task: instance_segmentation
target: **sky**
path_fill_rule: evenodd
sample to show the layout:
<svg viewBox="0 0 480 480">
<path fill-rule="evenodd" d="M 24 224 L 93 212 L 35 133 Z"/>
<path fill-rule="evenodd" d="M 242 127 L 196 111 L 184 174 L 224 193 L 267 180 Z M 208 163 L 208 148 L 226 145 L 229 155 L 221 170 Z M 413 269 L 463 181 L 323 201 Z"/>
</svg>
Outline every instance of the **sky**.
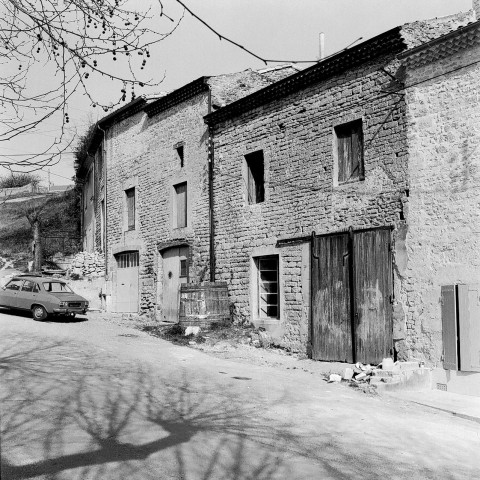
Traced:
<svg viewBox="0 0 480 480">
<path fill-rule="evenodd" d="M 365 40 L 407 22 L 443 16 L 469 10 L 472 4 L 471 0 L 182 0 L 191 10 L 222 35 L 231 39 L 263 58 L 286 61 L 317 60 L 319 53 L 319 35 L 322 31 L 325 36 L 325 54 L 329 55 L 343 49 L 361 37 Z M 171 91 L 199 77 L 241 71 L 248 68 L 257 69 L 266 68 L 265 64 L 237 47 L 219 38 L 186 11 L 180 24 L 173 34 L 152 48 L 149 62 L 145 69 L 145 78 L 161 83 L 157 86 L 136 91 L 137 95 Z M 1 145 L 0 155 L 15 155 L 38 151 L 58 134 L 59 124 L 54 118 L 44 123 L 36 135 L 24 135 L 14 141 Z M 108 114 L 98 108 L 93 108 L 89 99 L 80 93 L 69 102 L 69 136 L 84 134 L 88 125 Z M 51 184 L 58 185 L 71 183 L 74 173 L 71 147 L 62 157 L 58 164 L 49 168 Z M 111 81 L 92 80 L 92 94 L 103 101 L 122 87 Z M 178 19 L 182 16 L 183 9 L 175 0 L 163 0 L 164 10 L 171 18 Z M 48 85 L 51 73 L 46 69 L 37 73 L 39 83 Z M 159 29 L 166 31 L 172 24 L 164 19 L 154 18 Z M 149 4 L 151 0 L 130 0 L 131 4 L 140 9 Z M 49 175 L 47 170 L 38 173 L 46 184 Z M 313 64 L 301 63 L 302 68 Z M 275 66 L 279 63 L 271 63 L 267 66 Z"/>
</svg>

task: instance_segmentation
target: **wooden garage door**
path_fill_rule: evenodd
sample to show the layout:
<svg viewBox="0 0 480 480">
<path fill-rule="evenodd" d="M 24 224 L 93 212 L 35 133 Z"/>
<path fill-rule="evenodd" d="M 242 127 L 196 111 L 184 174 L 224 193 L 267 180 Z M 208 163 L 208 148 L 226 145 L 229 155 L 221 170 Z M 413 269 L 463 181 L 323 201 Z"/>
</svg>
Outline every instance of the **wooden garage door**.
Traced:
<svg viewBox="0 0 480 480">
<path fill-rule="evenodd" d="M 345 234 L 315 237 L 313 248 L 313 259 L 314 265 L 312 283 L 313 302 L 312 307 L 312 313 L 314 318 L 312 335 L 313 339 L 312 350 L 312 357 L 319 360 L 353 362 L 352 341 L 351 308 L 351 298 L 349 258 L 349 237 Z"/>
<path fill-rule="evenodd" d="M 378 229 L 314 237 L 312 244 L 312 358 L 319 360 L 349 362 L 378 363 L 386 356 L 390 356 L 393 342 L 391 298 L 392 290 L 392 264 L 390 248 L 390 228 Z"/>
<path fill-rule="evenodd" d="M 116 303 L 116 311 L 118 312 L 131 313 L 138 312 L 139 296 L 139 253 L 138 252 L 127 252 L 119 254 L 116 257 L 117 262 Z"/>
<path fill-rule="evenodd" d="M 355 345 L 355 361 L 366 363 L 380 363 L 384 357 L 392 355 L 393 335 L 391 300 L 392 284 L 392 263 L 390 249 L 390 230 L 384 229 L 354 233 L 355 299 L 354 333 Z"/>
</svg>

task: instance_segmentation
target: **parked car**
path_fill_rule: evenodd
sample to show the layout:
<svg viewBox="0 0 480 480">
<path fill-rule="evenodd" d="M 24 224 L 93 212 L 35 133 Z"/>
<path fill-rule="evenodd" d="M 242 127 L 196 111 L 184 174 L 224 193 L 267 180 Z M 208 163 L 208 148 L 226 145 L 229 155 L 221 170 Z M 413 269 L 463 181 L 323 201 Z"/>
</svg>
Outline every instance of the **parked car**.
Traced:
<svg viewBox="0 0 480 480">
<path fill-rule="evenodd" d="M 89 304 L 86 299 L 74 293 L 68 284 L 64 280 L 38 275 L 18 275 L 14 277 L 0 289 L 0 306 L 13 309 L 26 310 L 31 310 L 35 320 L 44 320 L 49 315 L 63 315 L 73 317 L 77 314 L 84 314 L 88 311 Z"/>
</svg>

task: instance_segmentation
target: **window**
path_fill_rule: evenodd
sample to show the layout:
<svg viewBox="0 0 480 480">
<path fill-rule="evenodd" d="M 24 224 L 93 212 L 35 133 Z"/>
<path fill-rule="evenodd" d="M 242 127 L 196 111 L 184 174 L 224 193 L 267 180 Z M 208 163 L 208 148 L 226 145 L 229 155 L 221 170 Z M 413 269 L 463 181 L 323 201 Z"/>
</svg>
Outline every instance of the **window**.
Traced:
<svg viewBox="0 0 480 480">
<path fill-rule="evenodd" d="M 121 253 L 116 256 L 118 269 L 119 268 L 127 268 L 138 267 L 139 265 L 139 253 L 137 252 L 127 252 L 125 253 Z"/>
<path fill-rule="evenodd" d="M 186 259 L 180 259 L 180 278 L 188 278 L 187 261 Z"/>
<path fill-rule="evenodd" d="M 22 284 L 22 280 L 11 280 L 5 287 L 5 289 L 10 290 L 20 290 L 21 284 Z"/>
<path fill-rule="evenodd" d="M 127 216 L 127 224 L 128 230 L 135 230 L 135 188 L 131 188 L 125 191 L 126 196 Z"/>
<path fill-rule="evenodd" d="M 183 168 L 184 166 L 184 147 L 183 143 L 180 143 L 175 146 L 175 147 L 178 157 L 180 161 L 180 167 Z"/>
<path fill-rule="evenodd" d="M 71 289 L 67 284 L 59 282 L 55 282 L 51 281 L 53 282 L 44 282 L 43 285 L 45 291 L 55 293 L 74 293 Z"/>
<path fill-rule="evenodd" d="M 263 151 L 262 150 L 245 155 L 247 171 L 247 188 L 248 204 L 254 204 L 264 202 L 265 191 L 264 190 L 264 160 Z"/>
<path fill-rule="evenodd" d="M 174 212 L 176 228 L 182 228 L 187 226 L 187 183 L 185 182 L 174 186 L 175 191 L 175 195 Z"/>
<path fill-rule="evenodd" d="M 257 281 L 258 285 L 258 314 L 259 318 L 279 318 L 279 267 L 278 256 L 270 256 L 266 257 L 261 257 L 256 260 L 257 266 L 258 277 Z"/>
<path fill-rule="evenodd" d="M 35 289 L 36 285 L 35 283 L 31 281 L 25 280 L 22 287 L 22 291 L 27 292 L 31 292 L 38 291 Z"/>
<path fill-rule="evenodd" d="M 358 120 L 335 127 L 337 147 L 338 177 L 338 183 L 342 183 L 359 180 L 364 180 L 363 140 L 362 124 L 362 120 Z"/>
</svg>

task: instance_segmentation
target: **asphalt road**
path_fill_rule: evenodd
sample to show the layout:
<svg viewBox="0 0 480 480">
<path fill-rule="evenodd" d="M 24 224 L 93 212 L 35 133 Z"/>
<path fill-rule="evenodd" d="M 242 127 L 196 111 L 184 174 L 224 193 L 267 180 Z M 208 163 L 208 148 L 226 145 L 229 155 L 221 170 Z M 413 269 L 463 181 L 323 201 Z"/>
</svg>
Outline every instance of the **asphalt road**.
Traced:
<svg viewBox="0 0 480 480">
<path fill-rule="evenodd" d="M 239 480 L 288 479 L 479 479 L 480 465 L 480 425 L 445 413 L 387 398 L 366 396 L 341 385 L 327 384 L 319 378 L 298 370 L 283 370 L 222 360 L 185 347 L 177 347 L 138 331 L 108 323 L 96 317 L 74 322 L 34 322 L 30 317 L 0 313 L 0 370 L 2 479 L 129 479 Z"/>
</svg>

